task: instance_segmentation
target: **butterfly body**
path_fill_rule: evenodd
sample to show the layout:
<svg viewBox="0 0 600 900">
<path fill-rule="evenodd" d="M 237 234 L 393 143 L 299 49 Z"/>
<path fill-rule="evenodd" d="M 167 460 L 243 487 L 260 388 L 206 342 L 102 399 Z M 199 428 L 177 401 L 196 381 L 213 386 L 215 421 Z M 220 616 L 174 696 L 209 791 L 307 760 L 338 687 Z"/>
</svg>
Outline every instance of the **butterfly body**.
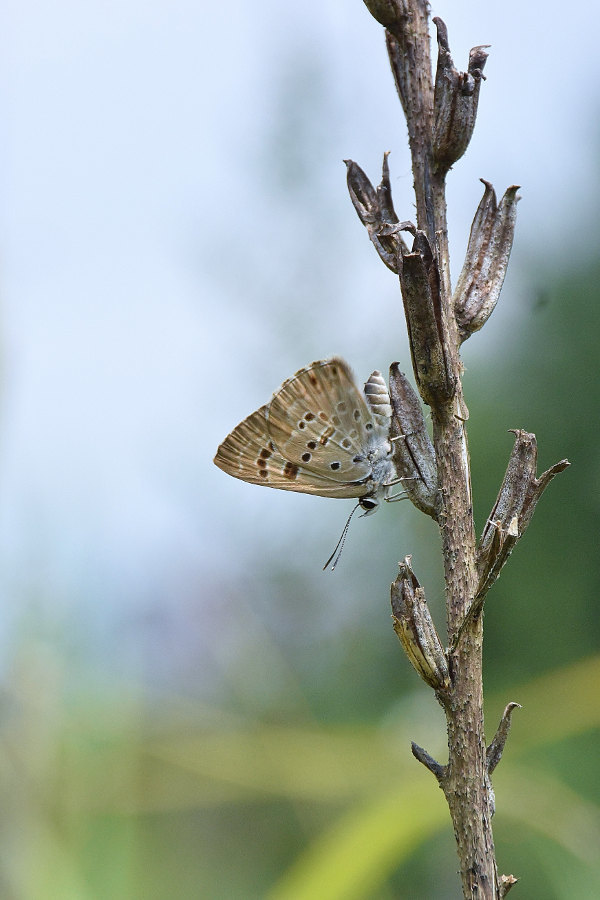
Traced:
<svg viewBox="0 0 600 900">
<path fill-rule="evenodd" d="M 364 394 L 359 390 L 346 363 L 340 358 L 312 363 L 284 382 L 269 403 L 257 410 L 236 427 L 220 446 L 215 457 L 215 463 L 226 472 L 245 481 L 281 489 L 339 498 L 357 498 L 366 513 L 374 511 L 397 480 L 389 437 L 391 409 L 387 388 L 380 372 L 374 372 L 367 382 Z"/>
</svg>

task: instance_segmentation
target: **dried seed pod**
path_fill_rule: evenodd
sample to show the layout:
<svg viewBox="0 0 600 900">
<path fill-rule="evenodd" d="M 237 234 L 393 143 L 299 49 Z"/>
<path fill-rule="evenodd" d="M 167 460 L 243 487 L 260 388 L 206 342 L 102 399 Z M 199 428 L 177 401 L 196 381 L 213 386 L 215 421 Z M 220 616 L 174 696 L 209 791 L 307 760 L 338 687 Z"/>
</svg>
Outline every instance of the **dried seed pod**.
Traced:
<svg viewBox="0 0 600 900">
<path fill-rule="evenodd" d="M 420 585 L 411 567 L 411 557 L 406 557 L 399 567 L 399 574 L 391 586 L 391 599 L 393 626 L 411 663 L 422 679 L 437 691 L 447 692 L 451 685 L 447 658 L 431 617 L 425 597 L 424 589 Z"/>
<path fill-rule="evenodd" d="M 425 232 L 414 230 L 414 240 L 412 250 L 398 257 L 399 275 L 415 378 L 421 396 L 427 404 L 445 403 L 455 395 L 456 381 L 448 354 L 449 345 L 445 309 L 442 302 L 439 271 Z M 408 223 L 403 223 L 400 227 L 408 230 Z"/>
<path fill-rule="evenodd" d="M 365 4 L 370 12 L 377 21 L 384 26 L 392 29 L 400 23 L 409 18 L 410 12 L 405 0 L 365 0 Z"/>
<path fill-rule="evenodd" d="M 486 523 L 488 542 L 486 555 L 482 554 L 478 559 L 480 563 L 480 577 L 476 597 L 477 601 L 486 595 L 489 589 L 497 579 L 502 568 L 508 559 L 519 538 L 519 520 L 515 514 L 506 528 L 500 520 Z M 491 540 L 488 539 L 491 533 Z"/>
<path fill-rule="evenodd" d="M 385 153 L 383 158 L 382 179 L 379 185 L 375 188 L 359 165 L 351 160 L 345 160 L 347 167 L 347 185 L 353 205 L 361 221 L 366 227 L 370 238 L 383 262 L 396 274 L 398 274 L 397 258 L 402 246 L 406 247 L 400 233 L 395 229 L 389 230 L 384 227 L 396 224 L 398 219 L 393 206 L 387 158 L 389 154 Z"/>
<path fill-rule="evenodd" d="M 518 196 L 518 186 L 509 186 L 498 206 L 493 186 L 482 179 L 485 189 L 472 224 L 465 260 L 453 297 L 453 304 L 460 335 L 463 341 L 483 326 L 495 308 L 502 287 L 508 264 L 515 231 Z"/>
<path fill-rule="evenodd" d="M 423 512 L 437 520 L 441 498 L 438 487 L 435 451 L 426 426 L 420 400 L 404 373 L 400 372 L 398 363 L 393 363 L 390 368 L 389 383 L 389 391 L 392 407 L 392 418 L 390 430 L 390 437 L 394 445 L 394 463 L 398 475 L 404 479 L 403 488 L 412 503 Z"/>
<path fill-rule="evenodd" d="M 484 77 L 482 73 L 488 55 L 485 51 L 486 45 L 475 47 L 470 51 L 468 68 L 467 72 L 460 72 L 455 68 L 450 52 L 446 24 L 437 16 L 433 20 L 437 28 L 438 56 L 434 95 L 433 152 L 434 167 L 436 172 L 443 174 L 463 155 L 470 141 L 475 125 L 481 81 Z"/>
<path fill-rule="evenodd" d="M 531 482 L 535 479 L 537 460 L 537 443 L 534 435 L 520 430 L 515 433 L 516 438 L 498 496 L 483 531 L 479 544 L 479 555 L 482 560 L 490 552 L 495 553 L 494 545 L 498 544 L 499 527 L 507 530 L 515 516 L 519 519 L 522 513 Z"/>
<path fill-rule="evenodd" d="M 568 467 L 569 461 L 561 460 L 536 479 L 537 453 L 537 444 L 535 436 L 522 430 L 515 430 L 515 442 L 497 499 L 484 528 L 478 547 L 477 562 L 479 575 L 478 598 L 483 598 L 498 576 L 516 543 L 524 533 L 533 515 L 536 505 L 545 489 L 554 476 Z"/>
</svg>

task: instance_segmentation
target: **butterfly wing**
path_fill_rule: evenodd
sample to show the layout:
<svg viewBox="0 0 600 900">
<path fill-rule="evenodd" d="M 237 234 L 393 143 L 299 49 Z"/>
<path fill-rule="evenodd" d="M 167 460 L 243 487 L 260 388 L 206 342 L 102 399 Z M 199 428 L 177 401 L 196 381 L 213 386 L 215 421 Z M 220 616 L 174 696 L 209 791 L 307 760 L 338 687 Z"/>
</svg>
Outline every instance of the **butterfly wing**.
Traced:
<svg viewBox="0 0 600 900">
<path fill-rule="evenodd" d="M 228 474 L 247 482 L 283 489 L 329 497 L 358 497 L 367 492 L 366 487 L 363 492 L 354 485 L 349 489 L 348 485 L 342 484 L 313 472 L 307 472 L 303 465 L 299 465 L 283 457 L 270 438 L 266 413 L 269 407 L 263 406 L 240 423 L 227 437 L 218 448 L 214 461 L 216 465 Z"/>
<path fill-rule="evenodd" d="M 274 445 L 285 459 L 321 478 L 348 486 L 344 496 L 360 497 L 371 489 L 367 482 L 371 474 L 371 464 L 365 455 L 379 429 L 363 396 L 355 384 L 351 371 L 343 359 L 334 359 L 313 363 L 285 382 L 268 405 L 266 414 L 269 434 Z"/>
</svg>

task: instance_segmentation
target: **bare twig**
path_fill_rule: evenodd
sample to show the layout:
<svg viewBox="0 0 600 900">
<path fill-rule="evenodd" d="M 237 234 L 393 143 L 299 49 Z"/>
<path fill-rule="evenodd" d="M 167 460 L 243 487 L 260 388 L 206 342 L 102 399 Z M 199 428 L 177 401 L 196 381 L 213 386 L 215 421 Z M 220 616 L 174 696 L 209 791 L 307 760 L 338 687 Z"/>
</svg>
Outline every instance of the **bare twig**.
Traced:
<svg viewBox="0 0 600 900">
<path fill-rule="evenodd" d="M 433 758 L 422 748 L 414 742 L 411 742 L 411 748 L 412 752 L 416 759 L 424 765 L 436 778 L 438 782 L 442 783 L 447 773 L 447 767 L 440 764 Z"/>
<path fill-rule="evenodd" d="M 522 708 L 520 703 L 510 702 L 505 708 L 502 717 L 495 735 L 487 750 L 487 764 L 488 774 L 492 773 L 501 759 L 505 744 L 510 730 L 512 713 L 515 708 Z"/>
</svg>

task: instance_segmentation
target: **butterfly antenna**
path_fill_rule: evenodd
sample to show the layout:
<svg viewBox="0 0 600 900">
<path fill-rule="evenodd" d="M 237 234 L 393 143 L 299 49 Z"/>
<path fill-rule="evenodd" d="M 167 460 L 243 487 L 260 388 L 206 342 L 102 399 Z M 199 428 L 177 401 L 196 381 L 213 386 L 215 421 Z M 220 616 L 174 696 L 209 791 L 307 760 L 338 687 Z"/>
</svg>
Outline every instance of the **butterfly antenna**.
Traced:
<svg viewBox="0 0 600 900">
<path fill-rule="evenodd" d="M 331 567 L 332 572 L 336 567 L 342 553 L 345 541 L 349 528 L 351 520 L 355 512 L 359 508 L 360 504 L 357 504 L 353 509 L 346 522 L 341 535 L 332 554 L 328 559 L 323 567 L 323 572 L 327 569 L 332 560 L 335 559 Z"/>
</svg>

